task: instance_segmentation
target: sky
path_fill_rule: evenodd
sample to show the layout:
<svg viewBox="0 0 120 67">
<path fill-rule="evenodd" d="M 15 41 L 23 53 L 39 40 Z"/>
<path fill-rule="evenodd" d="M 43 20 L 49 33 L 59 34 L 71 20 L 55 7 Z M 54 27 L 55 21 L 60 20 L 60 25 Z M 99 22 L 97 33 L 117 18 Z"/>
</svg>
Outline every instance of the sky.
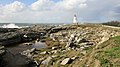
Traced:
<svg viewBox="0 0 120 67">
<path fill-rule="evenodd" d="M 120 21 L 120 0 L 0 0 L 0 23 L 32 23 L 71 23 L 73 18 L 74 14 L 76 14 L 79 22 L 95 22 L 93 23 L 105 22 L 109 21 L 116 20 Z"/>
</svg>

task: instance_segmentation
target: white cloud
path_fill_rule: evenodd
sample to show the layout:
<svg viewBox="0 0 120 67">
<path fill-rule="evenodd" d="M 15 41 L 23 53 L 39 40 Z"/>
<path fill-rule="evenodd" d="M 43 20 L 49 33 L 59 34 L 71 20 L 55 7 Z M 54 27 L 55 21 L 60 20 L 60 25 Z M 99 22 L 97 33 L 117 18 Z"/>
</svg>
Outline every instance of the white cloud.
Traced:
<svg viewBox="0 0 120 67">
<path fill-rule="evenodd" d="M 83 8 L 87 6 L 86 1 L 87 0 L 63 0 L 57 3 L 56 4 L 56 8 L 59 7 L 57 8 L 62 8 L 63 9 L 64 8 L 66 10 L 70 10 L 74 9 Z"/>
<path fill-rule="evenodd" d="M 31 9 L 34 10 L 53 10 L 57 9 L 60 10 L 58 9 L 70 10 L 78 8 L 76 9 L 80 8 L 83 8 L 87 6 L 86 0 L 62 0 L 56 3 L 51 0 L 39 0 L 35 2 L 31 5 Z"/>
<path fill-rule="evenodd" d="M 48 10 L 52 8 L 54 4 L 54 2 L 49 0 L 39 0 L 35 2 L 31 5 L 31 9 L 34 10 Z"/>
<path fill-rule="evenodd" d="M 18 1 L 16 1 L 10 4 L 8 4 L 3 7 L 3 11 L 6 13 L 18 12 L 19 11 L 23 10 L 25 7 L 26 6 L 22 3 Z"/>
<path fill-rule="evenodd" d="M 16 18 L 14 16 L 18 13 L 24 10 L 25 6 L 25 4 L 18 1 L 14 1 L 13 3 L 7 4 L 4 6 L 2 5 L 0 8 L 0 20 L 9 20 L 7 19 L 11 20 L 11 18 Z"/>
</svg>

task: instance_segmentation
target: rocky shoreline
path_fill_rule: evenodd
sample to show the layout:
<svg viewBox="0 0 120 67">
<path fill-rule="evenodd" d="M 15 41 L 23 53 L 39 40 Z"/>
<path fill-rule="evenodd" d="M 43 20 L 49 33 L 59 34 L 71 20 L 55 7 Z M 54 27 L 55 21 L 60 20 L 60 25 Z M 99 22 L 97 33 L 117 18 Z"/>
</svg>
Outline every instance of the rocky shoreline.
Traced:
<svg viewBox="0 0 120 67">
<path fill-rule="evenodd" d="M 41 27 L 39 28 L 38 26 L 39 30 L 37 29 L 33 26 L 34 27 L 24 28 L 18 29 L 4 28 L 0 28 L 0 47 L 1 45 L 0 50 L 0 57 L 1 55 L 0 62 L 1 60 L 0 65 L 0 67 L 35 67 L 36 65 L 36 64 L 33 59 L 29 58 L 26 56 L 19 53 L 17 54 L 13 54 L 6 49 L 5 47 L 12 46 L 22 43 L 29 42 L 42 38 L 42 36 L 44 36 L 46 31 L 49 29 L 45 29 L 45 30 Z M 27 44 L 24 45 L 33 45 L 29 43 Z M 12 59 L 12 63 L 11 61 Z"/>
<path fill-rule="evenodd" d="M 19 66 L 16 67 L 22 67 L 20 66 L 23 65 L 28 65 L 24 67 L 43 67 L 45 66 L 50 67 L 67 66 L 72 66 L 76 65 L 77 61 L 79 61 L 83 62 L 84 58 L 92 49 L 96 49 L 97 47 L 97 46 L 115 36 L 119 36 L 120 34 L 119 28 L 113 28 L 101 25 L 62 25 L 56 26 L 38 25 L 34 25 L 34 26 L 27 28 L 16 29 L 0 28 L 0 45 L 1 45 L 0 49 L 0 53 L 1 57 L 5 57 L 3 59 L 1 58 L 0 57 L 1 63 L 5 63 L 7 64 L 4 64 L 9 66 L 5 66 L 0 64 L 1 65 L 0 67 L 8 67 L 10 66 L 8 65 L 13 65 L 11 67 L 15 67 L 15 66 L 10 63 L 7 63 L 7 62 L 11 61 L 8 59 L 12 59 L 14 64 L 15 61 L 16 59 L 18 62 L 17 61 L 15 65 L 21 65 Z M 26 50 L 14 56 L 17 59 L 14 58 L 13 58 L 12 54 L 5 49 L 4 47 L 13 45 L 21 43 L 32 42 L 30 41 L 45 42 L 48 47 L 38 49 L 34 48 Z M 12 58 L 8 58 L 9 54 L 11 57 Z M 87 67 L 89 67 L 89 65 L 84 66 Z M 31 45 L 33 44 L 29 44 L 27 45 Z M 7 58 L 8 60 L 4 60 Z M 21 64 L 16 64 L 19 63 Z"/>
</svg>

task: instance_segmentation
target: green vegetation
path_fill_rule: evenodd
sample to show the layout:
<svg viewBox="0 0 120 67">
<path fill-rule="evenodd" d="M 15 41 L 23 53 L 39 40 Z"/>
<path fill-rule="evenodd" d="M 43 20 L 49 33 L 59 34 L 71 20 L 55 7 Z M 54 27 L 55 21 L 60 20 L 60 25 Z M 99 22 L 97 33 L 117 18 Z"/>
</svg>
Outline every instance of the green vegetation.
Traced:
<svg viewBox="0 0 120 67">
<path fill-rule="evenodd" d="M 117 37 L 113 37 L 114 40 L 116 44 L 118 44 L 119 47 L 120 45 L 120 36 L 115 36 Z"/>
<path fill-rule="evenodd" d="M 102 46 L 105 46 L 100 49 L 100 47 L 98 53 L 97 51 L 96 59 L 97 59 L 101 62 L 101 66 L 104 67 L 119 67 L 120 66 L 119 62 L 120 64 L 120 36 L 115 37 L 111 38 L 111 40 L 105 42 L 105 44 L 104 42 Z"/>
</svg>

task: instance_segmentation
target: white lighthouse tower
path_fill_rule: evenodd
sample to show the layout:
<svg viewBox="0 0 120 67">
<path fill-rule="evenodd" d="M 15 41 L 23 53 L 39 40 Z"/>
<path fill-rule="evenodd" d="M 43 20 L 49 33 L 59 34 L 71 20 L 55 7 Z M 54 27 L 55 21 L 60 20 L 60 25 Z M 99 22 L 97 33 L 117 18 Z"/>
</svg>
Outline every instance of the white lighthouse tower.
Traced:
<svg viewBox="0 0 120 67">
<path fill-rule="evenodd" d="M 73 24 L 78 24 L 78 22 L 76 14 L 75 14 L 73 18 Z"/>
</svg>

